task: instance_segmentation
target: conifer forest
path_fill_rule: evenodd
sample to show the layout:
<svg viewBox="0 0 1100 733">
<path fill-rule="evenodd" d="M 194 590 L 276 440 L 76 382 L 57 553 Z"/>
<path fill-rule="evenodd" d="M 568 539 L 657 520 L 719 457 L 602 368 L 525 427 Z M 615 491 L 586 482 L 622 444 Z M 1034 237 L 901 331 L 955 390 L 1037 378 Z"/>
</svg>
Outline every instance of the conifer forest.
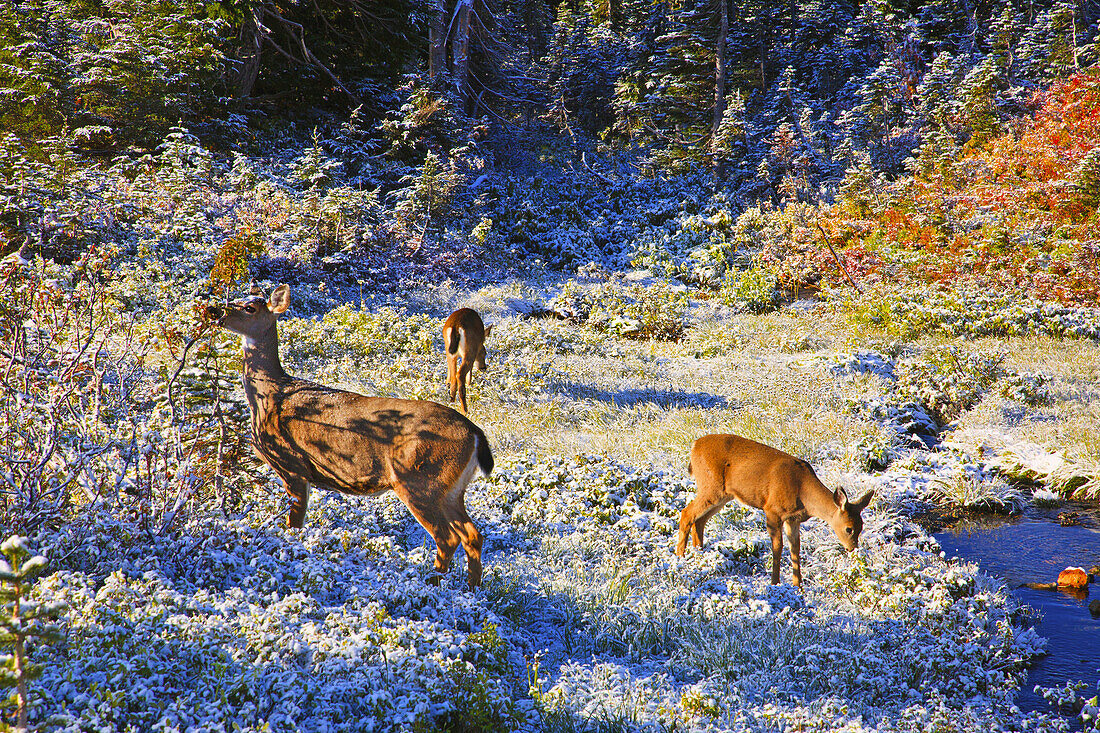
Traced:
<svg viewBox="0 0 1100 733">
<path fill-rule="evenodd" d="M 305 733 L 518 731 L 544 733 L 1100 731 L 1100 0 L 0 0 L 0 731 L 55 733 Z"/>
</svg>

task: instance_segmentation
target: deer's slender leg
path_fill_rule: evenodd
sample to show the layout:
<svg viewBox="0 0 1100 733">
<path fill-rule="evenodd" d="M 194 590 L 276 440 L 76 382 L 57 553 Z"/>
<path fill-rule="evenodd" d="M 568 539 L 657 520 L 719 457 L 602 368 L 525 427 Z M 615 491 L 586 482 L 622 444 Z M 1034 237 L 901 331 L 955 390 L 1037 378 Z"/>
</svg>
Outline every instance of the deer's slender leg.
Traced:
<svg viewBox="0 0 1100 733">
<path fill-rule="evenodd" d="M 439 585 L 439 578 L 449 570 L 455 552 L 461 543 L 462 538 L 455 530 L 448 518 L 449 510 L 447 498 L 438 479 L 413 472 L 396 475 L 393 490 L 415 518 L 433 539 L 437 548 L 434 564 L 436 574 L 427 581 L 434 585 Z"/>
<path fill-rule="evenodd" d="M 468 376 L 470 372 L 471 364 L 465 356 L 462 356 L 461 364 L 458 368 L 457 383 L 462 415 L 468 414 L 467 395 L 467 388 Z"/>
<path fill-rule="evenodd" d="M 717 514 L 724 506 L 726 502 L 722 502 L 717 505 L 709 509 L 700 516 L 695 522 L 693 526 L 693 533 L 692 537 L 694 546 L 698 548 L 702 548 L 705 527 L 710 518 Z"/>
<path fill-rule="evenodd" d="M 285 489 L 291 500 L 291 505 L 287 520 L 287 527 L 298 528 L 303 527 L 305 515 L 308 507 L 309 489 L 308 482 L 298 477 L 293 477 L 282 476 Z"/>
<path fill-rule="evenodd" d="M 783 540 L 781 523 L 778 517 L 771 515 L 766 515 L 766 522 L 768 531 L 771 539 L 772 551 L 772 577 L 771 581 L 773 585 L 780 583 L 780 566 Z"/>
<path fill-rule="evenodd" d="M 434 563 L 435 575 L 429 578 L 428 582 L 433 585 L 438 585 L 441 576 L 446 574 L 450 568 L 453 556 L 461 541 L 460 537 L 452 528 L 448 522 L 438 515 L 438 511 L 419 505 L 410 499 L 406 491 L 398 494 L 416 519 L 432 538 L 437 548 Z"/>
<path fill-rule="evenodd" d="M 705 499 L 697 495 L 685 508 L 681 513 L 679 537 L 676 552 L 681 557 L 685 554 L 687 539 L 690 533 L 693 545 L 697 548 L 702 547 L 704 529 L 707 521 L 725 505 L 725 501 L 718 501 L 711 499 Z"/>
<path fill-rule="evenodd" d="M 687 540 L 689 531 L 693 531 L 696 517 L 697 507 L 700 501 L 697 496 L 689 502 L 682 511 L 679 524 L 679 532 L 676 553 L 678 556 L 683 557 L 686 551 Z"/>
<path fill-rule="evenodd" d="M 458 354 L 450 354 L 447 356 L 448 382 L 450 397 L 450 403 L 455 401 L 458 388 Z"/>
<path fill-rule="evenodd" d="M 436 543 L 437 549 L 434 565 L 436 574 L 429 579 L 430 584 L 438 585 L 441 577 L 447 573 L 450 567 L 453 556 L 460 543 L 460 538 L 449 528 L 437 527 L 427 528 Z"/>
<path fill-rule="evenodd" d="M 464 507 L 459 507 L 457 514 L 456 521 L 452 522 L 452 528 L 459 537 L 467 557 L 469 587 L 472 589 L 480 585 L 482 573 L 481 551 L 483 544 L 483 538 L 480 532 L 469 517 Z"/>
<path fill-rule="evenodd" d="M 784 522 L 789 540 L 792 562 L 792 570 L 794 585 L 800 587 L 802 578 L 800 564 L 800 522 L 791 519 Z"/>
<path fill-rule="evenodd" d="M 471 589 L 480 585 L 482 573 L 481 552 L 483 544 L 483 537 L 468 515 L 465 505 L 465 491 L 469 483 L 478 471 L 478 460 L 475 449 L 471 451 L 466 467 L 453 483 L 447 493 L 444 506 L 449 519 L 449 523 L 452 533 L 458 537 L 465 551 L 467 558 L 468 582 Z"/>
</svg>

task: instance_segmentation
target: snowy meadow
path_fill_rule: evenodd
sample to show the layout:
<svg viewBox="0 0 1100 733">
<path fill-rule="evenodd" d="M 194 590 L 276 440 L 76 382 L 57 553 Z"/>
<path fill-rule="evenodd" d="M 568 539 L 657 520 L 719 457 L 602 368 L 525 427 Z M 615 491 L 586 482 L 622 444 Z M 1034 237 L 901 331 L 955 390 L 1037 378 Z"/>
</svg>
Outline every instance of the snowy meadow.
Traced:
<svg viewBox="0 0 1100 733">
<path fill-rule="evenodd" d="M 927 527 L 946 518 L 1034 517 L 1036 507 L 1096 521 L 1100 473 L 1100 2 L 560 2 L 493 0 L 0 1 L 0 690 L 0 729 L 49 733 L 305 733 L 523 731 L 530 733 L 1100 731 L 1100 672 L 1040 691 L 1050 708 L 1021 710 L 1029 667 L 1048 649 L 1035 610 L 978 565 L 948 558 Z M 486 371 L 473 374 L 469 415 L 489 439 L 496 468 L 470 483 L 465 504 L 484 537 L 482 586 L 469 591 L 463 551 L 443 578 L 433 577 L 434 542 L 396 497 L 354 498 L 314 489 L 303 528 L 287 529 L 288 494 L 252 448 L 240 339 L 209 323 L 207 307 L 244 296 L 253 282 L 266 291 L 289 284 L 291 307 L 279 320 L 282 365 L 307 380 L 369 395 L 447 401 L 442 323 L 458 307 L 475 308 L 492 327 Z M 762 511 L 729 505 L 708 523 L 704 547 L 676 556 L 679 515 L 696 491 L 686 466 L 693 441 L 709 433 L 737 433 L 811 462 L 823 482 L 857 500 L 873 491 L 858 549 L 848 554 L 823 520 L 802 525 L 802 584 L 770 582 L 771 549 Z"/>
<path fill-rule="evenodd" d="M 1013 699 L 1044 642 L 1002 583 L 968 563 L 947 560 L 911 516 L 935 508 L 1015 513 L 1039 496 L 1097 496 L 1096 447 L 1100 317 L 1094 310 L 1059 307 L 1013 308 L 982 298 L 927 307 L 933 294 L 855 296 L 838 289 L 761 314 L 646 274 L 589 268 L 573 279 L 546 273 L 470 287 L 449 282 L 337 304 L 323 285 L 293 289 L 291 310 L 280 322 L 284 366 L 294 374 L 365 393 L 447 401 L 441 322 L 458 305 L 473 306 L 493 325 L 486 372 L 474 372 L 470 416 L 490 437 L 497 469 L 469 485 L 466 504 L 485 537 L 483 586 L 467 591 L 462 552 L 438 589 L 428 584 L 435 545 L 396 498 L 351 498 L 314 489 L 304 529 L 285 529 L 286 494 L 268 468 L 243 457 L 240 470 L 210 479 L 193 452 L 173 466 L 166 446 L 196 441 L 163 415 L 129 426 L 136 460 L 121 451 L 98 462 L 116 485 L 93 485 L 87 470 L 72 521 L 38 524 L 27 543 L 51 562 L 32 595 L 65 606 L 62 641 L 32 648 L 43 673 L 32 684 L 31 722 L 50 731 L 387 731 L 391 730 L 700 731 L 844 730 L 849 731 L 1055 730 L 1096 725 L 1095 700 L 1077 715 L 1021 713 Z M 823 521 L 803 524 L 803 587 L 769 585 L 770 547 L 761 512 L 730 505 L 710 522 L 704 548 L 675 557 L 678 514 L 695 492 L 685 467 L 691 441 L 708 432 L 735 432 L 810 459 L 824 482 L 856 497 L 875 489 L 858 551 L 845 553 Z M 176 408 L 204 415 L 212 388 L 231 432 L 247 424 L 238 384 L 239 344 L 225 332 L 204 331 L 192 357 L 176 364 Z M 643 329 L 676 337 L 637 338 Z M 984 318 L 957 318 L 960 307 Z"/>
</svg>

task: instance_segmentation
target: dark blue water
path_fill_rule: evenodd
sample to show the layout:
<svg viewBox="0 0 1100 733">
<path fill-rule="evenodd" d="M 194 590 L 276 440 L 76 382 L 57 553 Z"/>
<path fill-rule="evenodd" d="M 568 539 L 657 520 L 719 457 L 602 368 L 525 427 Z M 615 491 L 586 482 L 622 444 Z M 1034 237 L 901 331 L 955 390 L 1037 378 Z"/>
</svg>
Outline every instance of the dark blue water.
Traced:
<svg viewBox="0 0 1100 733">
<path fill-rule="evenodd" d="M 1016 598 L 1036 611 L 1038 633 L 1048 639 L 1047 655 L 1034 662 L 1016 702 L 1023 711 L 1051 711 L 1047 701 L 1033 692 L 1034 686 L 1061 687 L 1066 681 L 1086 681 L 1090 686 L 1081 692 L 1087 698 L 1096 694 L 1096 683 L 1100 676 L 1100 619 L 1093 618 L 1088 609 L 1089 602 L 1100 597 L 1100 582 L 1094 582 L 1078 594 L 1053 590 L 1035 590 L 1018 586 L 1025 583 L 1053 583 L 1062 569 L 1073 566 L 1089 569 L 1100 564 L 1100 529 L 1094 511 L 1083 513 L 1083 522 L 1092 526 L 1060 526 L 1053 516 L 1057 512 L 1031 513 L 1016 519 L 960 523 L 934 534 L 947 556 L 977 562 L 982 569 L 1005 580 Z"/>
</svg>

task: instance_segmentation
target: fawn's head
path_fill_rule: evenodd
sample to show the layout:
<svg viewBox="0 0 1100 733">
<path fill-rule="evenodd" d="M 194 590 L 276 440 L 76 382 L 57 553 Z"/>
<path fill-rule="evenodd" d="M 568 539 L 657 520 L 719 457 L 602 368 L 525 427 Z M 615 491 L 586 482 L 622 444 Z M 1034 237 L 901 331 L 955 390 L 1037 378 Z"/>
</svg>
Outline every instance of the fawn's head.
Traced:
<svg viewBox="0 0 1100 733">
<path fill-rule="evenodd" d="M 849 551 L 856 549 L 863 526 L 861 512 L 870 502 L 874 495 L 874 490 L 867 493 L 863 498 L 856 502 L 849 501 L 844 489 L 838 488 L 833 493 L 834 502 L 837 507 L 837 511 L 829 521 L 834 532 L 842 545 Z"/>
<path fill-rule="evenodd" d="M 252 293 L 246 298 L 234 301 L 226 305 L 211 305 L 206 308 L 206 317 L 214 321 L 220 326 L 251 340 L 259 340 L 274 326 L 277 316 L 286 311 L 290 303 L 290 287 L 282 283 L 271 293 L 270 297 L 265 299 L 258 287 L 253 287 Z"/>
</svg>

